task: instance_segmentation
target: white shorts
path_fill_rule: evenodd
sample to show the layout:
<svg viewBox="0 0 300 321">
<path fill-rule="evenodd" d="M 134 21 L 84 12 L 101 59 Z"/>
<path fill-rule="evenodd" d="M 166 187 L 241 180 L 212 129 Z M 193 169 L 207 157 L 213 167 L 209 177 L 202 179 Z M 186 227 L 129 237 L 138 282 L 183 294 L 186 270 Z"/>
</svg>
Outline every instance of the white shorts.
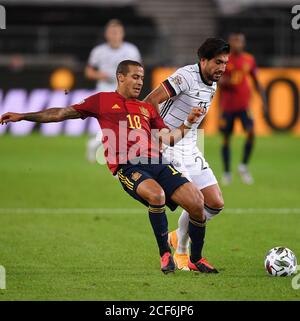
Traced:
<svg viewBox="0 0 300 321">
<path fill-rule="evenodd" d="M 169 153 L 164 153 L 164 157 L 180 172 L 185 175 L 188 179 L 197 185 L 200 189 L 204 189 L 204 188 L 209 186 L 219 184 L 212 170 L 199 150 L 193 153 L 193 155 L 189 156 L 179 157 L 176 152 L 171 154 Z"/>
</svg>

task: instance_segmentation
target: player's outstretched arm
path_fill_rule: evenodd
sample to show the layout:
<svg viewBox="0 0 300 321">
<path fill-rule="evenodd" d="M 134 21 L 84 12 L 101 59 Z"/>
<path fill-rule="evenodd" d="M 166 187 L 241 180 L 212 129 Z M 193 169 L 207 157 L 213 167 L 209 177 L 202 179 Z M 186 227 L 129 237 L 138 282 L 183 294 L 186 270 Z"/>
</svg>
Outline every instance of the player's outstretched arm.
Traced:
<svg viewBox="0 0 300 321">
<path fill-rule="evenodd" d="M 42 123 L 53 122 L 59 122 L 68 119 L 73 119 L 80 118 L 81 114 L 72 107 L 66 107 L 64 108 L 52 108 L 46 109 L 42 111 L 30 113 L 17 113 L 9 112 L 4 114 L 0 116 L 0 123 L 3 125 L 12 122 L 16 122 L 24 120 L 29 121 Z"/>
<path fill-rule="evenodd" d="M 169 99 L 169 97 L 166 91 L 161 84 L 160 86 L 156 88 L 144 98 L 144 101 L 154 106 L 159 113 L 159 104 Z"/>
<path fill-rule="evenodd" d="M 181 125 L 181 126 L 171 131 L 167 131 L 167 129 L 162 129 L 159 133 L 159 138 L 161 142 L 168 145 L 173 146 L 185 136 L 194 123 L 196 123 L 200 116 L 205 112 L 204 108 L 200 107 L 193 107 L 186 120 Z"/>
</svg>

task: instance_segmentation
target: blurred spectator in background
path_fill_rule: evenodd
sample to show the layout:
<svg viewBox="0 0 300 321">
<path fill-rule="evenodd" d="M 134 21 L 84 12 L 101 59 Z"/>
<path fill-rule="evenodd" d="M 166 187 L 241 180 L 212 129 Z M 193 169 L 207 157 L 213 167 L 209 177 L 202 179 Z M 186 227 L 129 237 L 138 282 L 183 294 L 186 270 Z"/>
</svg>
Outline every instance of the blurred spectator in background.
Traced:
<svg viewBox="0 0 300 321">
<path fill-rule="evenodd" d="M 141 62 L 141 55 L 138 49 L 134 44 L 124 41 L 125 31 L 123 24 L 118 19 L 111 19 L 106 25 L 104 35 L 106 42 L 95 47 L 91 51 L 85 71 L 85 75 L 88 79 L 97 81 L 96 90 L 103 92 L 112 92 L 116 90 L 117 85 L 115 72 L 119 63 L 124 60 L 132 60 Z M 96 151 L 101 145 L 102 134 L 100 131 L 96 136 L 89 139 L 87 146 L 87 159 L 91 162 L 96 162 Z"/>
<path fill-rule="evenodd" d="M 222 180 L 223 185 L 227 185 L 231 183 L 232 179 L 230 164 L 231 155 L 230 154 L 230 140 L 234 127 L 235 120 L 239 118 L 246 133 L 246 141 L 244 147 L 242 159 L 238 167 L 238 171 L 244 184 L 252 184 L 254 180 L 248 169 L 249 160 L 253 149 L 254 141 L 254 124 L 249 107 L 251 96 L 251 88 L 248 79 L 248 75 L 253 79 L 255 87 L 262 97 L 265 104 L 265 96 L 264 91 L 258 81 L 257 76 L 257 68 L 255 58 L 250 54 L 244 51 L 246 42 L 244 34 L 238 32 L 236 33 L 231 33 L 228 40 L 230 45 L 231 51 L 226 70 L 220 81 L 220 99 L 221 111 L 220 130 L 223 135 L 222 154 L 222 158 L 224 169 Z"/>
</svg>

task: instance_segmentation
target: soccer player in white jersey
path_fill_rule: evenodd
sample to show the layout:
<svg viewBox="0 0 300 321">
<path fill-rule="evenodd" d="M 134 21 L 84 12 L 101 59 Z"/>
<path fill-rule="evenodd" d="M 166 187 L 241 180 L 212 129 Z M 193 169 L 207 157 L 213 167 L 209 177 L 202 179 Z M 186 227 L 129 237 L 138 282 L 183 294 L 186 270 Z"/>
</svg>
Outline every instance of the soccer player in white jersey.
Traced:
<svg viewBox="0 0 300 321">
<path fill-rule="evenodd" d="M 125 60 L 131 60 L 141 62 L 141 55 L 138 49 L 134 44 L 124 41 L 125 31 L 123 24 L 117 19 L 112 19 L 106 24 L 104 36 L 106 40 L 106 42 L 95 47 L 91 51 L 85 71 L 85 75 L 88 79 L 97 81 L 96 88 L 96 92 L 112 92 L 116 90 L 117 84 L 115 72 L 119 63 Z M 101 131 L 94 137 L 92 137 L 88 140 L 86 157 L 91 162 L 96 162 L 96 151 L 101 145 L 102 134 Z"/>
<path fill-rule="evenodd" d="M 198 48 L 198 63 L 180 68 L 147 96 L 145 100 L 155 106 L 159 111 L 166 125 L 172 129 L 178 126 L 186 117 L 193 106 L 200 106 L 204 108 L 205 113 L 192 128 L 189 133 L 178 143 L 173 147 L 164 149 L 164 157 L 168 159 L 175 167 L 198 186 L 204 196 L 205 208 L 205 212 L 207 220 L 220 213 L 224 206 L 224 203 L 220 188 L 214 174 L 196 144 L 198 128 L 209 109 L 217 88 L 217 82 L 225 71 L 230 49 L 229 44 L 221 39 L 213 38 L 209 38 Z M 189 258 L 188 251 L 189 239 L 188 235 L 189 215 L 184 209 L 178 221 L 178 229 L 169 233 L 169 241 L 171 246 L 175 249 L 174 260 L 178 269 L 189 270 Z"/>
</svg>

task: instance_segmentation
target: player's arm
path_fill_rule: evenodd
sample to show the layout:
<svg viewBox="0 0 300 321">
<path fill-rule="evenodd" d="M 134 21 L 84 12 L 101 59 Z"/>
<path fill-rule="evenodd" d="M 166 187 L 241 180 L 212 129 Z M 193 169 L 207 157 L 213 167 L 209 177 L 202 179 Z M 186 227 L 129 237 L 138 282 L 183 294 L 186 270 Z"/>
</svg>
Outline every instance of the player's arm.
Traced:
<svg viewBox="0 0 300 321">
<path fill-rule="evenodd" d="M 179 68 L 178 70 L 160 84 L 161 85 L 154 90 L 143 100 L 153 105 L 159 113 L 159 104 L 171 98 L 179 95 L 190 90 L 191 83 L 193 82 L 193 78 L 190 72 L 188 72 L 183 68 Z"/>
<path fill-rule="evenodd" d="M 260 83 L 258 79 L 257 74 L 256 68 L 250 72 L 250 74 L 254 84 L 254 86 L 256 90 L 261 97 L 262 98 L 263 106 L 264 111 L 266 111 L 267 103 L 267 99 L 266 94 L 264 89 Z"/>
<path fill-rule="evenodd" d="M 184 137 L 191 128 L 192 128 L 192 124 L 194 124 L 205 111 L 202 107 L 193 107 L 186 120 L 182 123 L 180 127 L 176 128 L 171 131 L 166 128 L 161 129 L 158 134 L 158 137 L 162 143 L 172 146 L 173 146 Z"/>
<path fill-rule="evenodd" d="M 106 73 L 102 72 L 98 67 L 99 63 L 99 59 L 102 59 L 102 53 L 101 55 L 102 50 L 98 47 L 95 47 L 91 52 L 87 63 L 84 72 L 86 78 L 90 80 L 97 81 L 102 81 L 111 78 L 111 76 Z"/>
<path fill-rule="evenodd" d="M 26 113 L 16 113 L 10 112 L 3 114 L 0 118 L 0 122 L 2 125 L 11 122 L 16 122 L 24 120 L 29 121 L 41 123 L 56 122 L 60 122 L 69 119 L 75 119 L 79 118 L 84 119 L 87 117 L 99 117 L 99 108 L 100 110 L 99 100 L 100 94 L 95 94 L 88 97 L 79 103 L 74 105 L 62 108 L 51 108 L 43 110 L 38 112 Z"/>
<path fill-rule="evenodd" d="M 263 88 L 258 79 L 257 73 L 258 75 L 258 70 L 256 62 L 254 57 L 252 57 L 252 61 L 251 68 L 249 73 L 251 78 L 252 78 L 254 85 L 255 88 L 259 95 L 261 96 L 263 104 L 264 111 L 266 111 L 267 101 L 267 100 L 264 88 Z"/>
<path fill-rule="evenodd" d="M 72 107 L 66 107 L 64 108 L 51 108 L 43 110 L 38 112 L 26 113 L 17 113 L 9 112 L 4 114 L 0 116 L 0 122 L 2 125 L 11 122 L 16 122 L 24 120 L 29 121 L 41 123 L 55 122 L 59 122 L 64 120 L 71 119 L 81 118 L 82 115 Z"/>
<path fill-rule="evenodd" d="M 255 88 L 260 95 L 263 96 L 265 94 L 264 90 L 259 81 L 257 77 L 256 73 L 251 73 L 251 77 L 252 77 Z"/>
<path fill-rule="evenodd" d="M 144 99 L 147 103 L 149 103 L 155 107 L 158 112 L 159 112 L 159 104 L 165 101 L 171 97 L 169 95 L 163 86 L 161 83 L 161 85 L 154 89 L 151 93 L 147 95 Z"/>
<path fill-rule="evenodd" d="M 88 64 L 85 68 L 85 75 L 87 79 L 92 80 L 97 80 L 103 81 L 101 80 L 106 80 L 110 79 L 110 77 L 107 73 L 100 71 L 93 67 L 89 65 Z"/>
</svg>

